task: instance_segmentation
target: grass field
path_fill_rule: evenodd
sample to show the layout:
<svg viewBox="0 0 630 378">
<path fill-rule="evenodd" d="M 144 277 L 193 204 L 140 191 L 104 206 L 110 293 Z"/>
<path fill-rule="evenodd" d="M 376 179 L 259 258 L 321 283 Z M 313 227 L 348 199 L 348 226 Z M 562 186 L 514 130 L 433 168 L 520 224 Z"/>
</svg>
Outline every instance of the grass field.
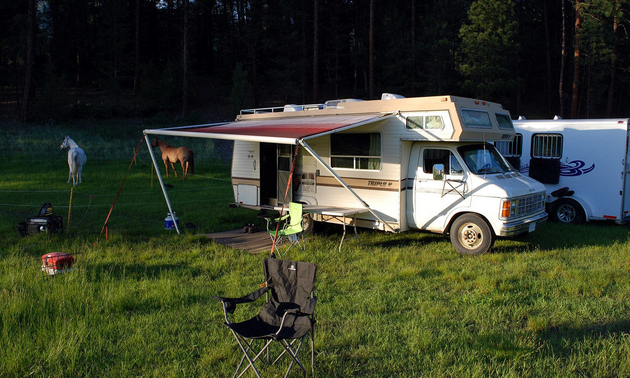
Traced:
<svg viewBox="0 0 630 378">
<path fill-rule="evenodd" d="M 190 221 L 196 228 L 182 228 L 182 236 L 163 228 L 167 210 L 156 178 L 152 176 L 146 146 L 142 145 L 137 163 L 129 164 L 141 137 L 141 130 L 155 125 L 118 124 L 35 126 L 4 125 L 0 150 L 5 151 L 0 191 L 0 377 L 50 376 L 55 377 L 217 377 L 230 376 L 241 355 L 229 331 L 224 327 L 221 306 L 211 296 L 240 296 L 256 289 L 262 278 L 262 254 L 256 255 L 212 243 L 202 234 L 235 228 L 256 220 L 254 212 L 227 207 L 232 200 L 228 164 L 216 156 L 212 143 L 173 140 L 191 145 L 197 154 L 196 175 L 185 182 L 170 176 L 170 197 L 183 226 Z M 527 237 L 496 242 L 493 253 L 474 257 L 460 257 L 444 236 L 413 232 L 393 234 L 362 230 L 363 247 L 349 240 L 339 254 L 340 229 L 329 226 L 309 238 L 305 251 L 294 250 L 290 258 L 318 263 L 316 327 L 316 373 L 322 377 L 368 376 L 479 377 L 630 377 L 630 246 L 628 227 L 604 223 L 569 226 L 547 223 Z M 62 215 L 66 233 L 19 238 L 15 224 L 37 213 L 44 202 L 51 202 L 56 215 Z M 66 133 L 87 150 L 88 160 L 83 172 L 84 183 L 71 191 L 67 181 L 66 153 L 58 148 Z M 76 270 L 50 279 L 40 273 L 41 255 L 55 250 L 76 254 Z M 127 178 L 109 221 L 108 241 L 101 229 L 126 173 Z M 234 317 L 238 320 L 252 316 L 262 304 L 240 305 Z M 264 376 L 283 376 L 285 365 L 263 368 Z M 68 206 L 73 197 L 68 230 Z"/>
</svg>

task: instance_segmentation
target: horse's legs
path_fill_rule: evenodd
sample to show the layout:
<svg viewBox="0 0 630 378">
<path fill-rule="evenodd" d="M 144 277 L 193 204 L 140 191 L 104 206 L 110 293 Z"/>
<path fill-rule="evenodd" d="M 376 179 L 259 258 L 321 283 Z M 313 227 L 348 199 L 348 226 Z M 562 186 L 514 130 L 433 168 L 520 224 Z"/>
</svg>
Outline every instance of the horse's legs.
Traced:
<svg viewBox="0 0 630 378">
<path fill-rule="evenodd" d="M 78 179 L 78 183 L 82 183 L 82 167 L 81 165 L 78 169 L 77 177 Z"/>
<path fill-rule="evenodd" d="M 188 165 L 188 162 L 181 161 L 182 171 L 183 171 L 183 175 L 184 181 L 187 177 Z"/>
<path fill-rule="evenodd" d="M 175 177 L 178 177 L 176 169 L 175 170 L 173 162 L 170 162 L 171 166 L 172 169 L 175 175 Z"/>
<path fill-rule="evenodd" d="M 167 160 L 164 160 L 164 163 L 166 171 L 166 177 L 169 177 L 169 173 Z"/>
<path fill-rule="evenodd" d="M 70 182 L 73 178 L 73 173 L 71 167 L 69 170 L 69 177 L 67 183 L 71 183 Z"/>
</svg>

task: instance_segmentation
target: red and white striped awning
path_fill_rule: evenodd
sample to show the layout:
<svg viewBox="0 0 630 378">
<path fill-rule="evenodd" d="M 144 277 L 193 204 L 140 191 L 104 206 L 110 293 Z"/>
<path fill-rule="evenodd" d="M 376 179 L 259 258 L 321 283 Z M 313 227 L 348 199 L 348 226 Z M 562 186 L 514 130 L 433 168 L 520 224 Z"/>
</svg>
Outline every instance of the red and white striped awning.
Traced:
<svg viewBox="0 0 630 378">
<path fill-rule="evenodd" d="M 368 115 L 332 116 L 304 117 L 239 121 L 227 123 L 200 125 L 159 129 L 150 129 L 144 130 L 144 134 L 216 139 L 254 141 L 268 143 L 291 144 L 295 145 L 300 140 L 308 139 L 364 125 L 383 119 L 383 115 Z"/>
</svg>

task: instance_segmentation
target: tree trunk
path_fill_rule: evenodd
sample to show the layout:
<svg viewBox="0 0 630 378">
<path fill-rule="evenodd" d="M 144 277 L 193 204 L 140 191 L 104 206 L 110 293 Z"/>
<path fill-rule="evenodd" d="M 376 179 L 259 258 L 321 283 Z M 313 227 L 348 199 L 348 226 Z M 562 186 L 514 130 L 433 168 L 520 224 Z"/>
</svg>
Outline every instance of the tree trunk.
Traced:
<svg viewBox="0 0 630 378">
<path fill-rule="evenodd" d="M 559 80 L 559 90 L 560 112 L 560 117 L 565 117 L 565 95 L 564 91 L 565 73 L 565 69 L 567 58 L 567 18 L 566 5 L 565 0 L 560 0 L 561 4 L 562 16 L 562 39 L 561 58 Z"/>
<path fill-rule="evenodd" d="M 308 78 L 307 73 L 307 60 L 308 58 L 306 38 L 307 32 L 307 24 L 306 11 L 305 0 L 301 0 L 302 20 L 301 30 L 302 38 L 301 48 L 302 62 L 301 60 L 302 69 L 300 74 L 301 86 L 301 90 L 302 94 L 301 103 L 306 103 L 307 93 Z"/>
<path fill-rule="evenodd" d="M 183 0 L 183 38 L 183 56 L 182 60 L 183 78 L 182 106 L 182 115 L 185 116 L 189 114 L 189 82 L 188 41 L 188 21 L 189 17 L 188 10 L 188 6 L 189 0 Z"/>
<path fill-rule="evenodd" d="M 618 14 L 620 7 L 619 0 L 615 0 L 615 12 L 613 20 L 613 48 L 611 56 L 611 68 L 609 88 L 608 90 L 607 109 L 606 116 L 610 118 L 612 116 L 613 108 L 615 81 L 617 61 L 618 49 L 618 31 L 619 21 Z"/>
<path fill-rule="evenodd" d="M 315 104 L 318 100 L 318 39 L 318 17 L 319 19 L 318 10 L 318 0 L 314 0 L 314 18 L 313 22 L 314 26 L 313 33 L 314 31 L 313 42 L 313 101 Z"/>
<path fill-rule="evenodd" d="M 416 71 L 415 42 L 416 38 L 415 23 L 416 1 L 412 0 L 411 5 L 411 79 L 412 83 L 411 84 L 411 88 L 412 96 L 416 95 L 415 91 L 416 81 Z"/>
<path fill-rule="evenodd" d="M 27 120 L 30 103 L 33 92 L 33 76 L 35 56 L 35 41 L 37 29 L 36 16 L 36 0 L 28 0 L 27 31 L 27 45 L 25 81 L 23 93 L 22 110 L 21 118 L 23 122 Z"/>
<path fill-rule="evenodd" d="M 549 115 L 552 115 L 552 83 L 551 60 L 551 53 L 549 31 L 548 15 L 547 6 L 547 2 L 543 0 L 543 15 L 544 19 L 545 41 L 546 57 L 547 79 L 547 111 Z"/>
<path fill-rule="evenodd" d="M 136 0 L 135 9 L 136 12 L 135 17 L 135 27 L 134 46 L 135 50 L 134 71 L 133 90 L 133 94 L 135 97 L 138 93 L 139 87 L 140 65 L 140 6 L 141 0 Z"/>
<path fill-rule="evenodd" d="M 572 95 L 571 118 L 574 119 L 578 117 L 579 101 L 580 67 L 580 61 L 581 53 L 580 49 L 581 45 L 580 40 L 581 18 L 581 6 L 582 4 L 580 0 L 576 0 L 575 13 L 574 43 L 574 67 Z"/>
<path fill-rule="evenodd" d="M 368 83 L 369 91 L 369 99 L 374 99 L 374 0 L 370 0 L 370 9 L 369 32 L 369 85 Z"/>
</svg>

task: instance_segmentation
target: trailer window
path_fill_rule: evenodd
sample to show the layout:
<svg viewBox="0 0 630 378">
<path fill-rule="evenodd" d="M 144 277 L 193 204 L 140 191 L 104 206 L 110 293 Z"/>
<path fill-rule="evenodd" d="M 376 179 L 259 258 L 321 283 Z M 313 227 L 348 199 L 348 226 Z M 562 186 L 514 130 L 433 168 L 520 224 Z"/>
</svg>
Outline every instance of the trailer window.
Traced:
<svg viewBox="0 0 630 378">
<path fill-rule="evenodd" d="M 497 113 L 496 116 L 497 121 L 499 126 L 499 128 L 513 130 L 514 128 L 512 121 L 509 115 Z"/>
<path fill-rule="evenodd" d="M 406 118 L 406 129 L 424 129 L 431 130 L 442 129 L 444 128 L 444 124 L 442 116 L 436 115 L 429 115 L 425 116 L 410 116 Z"/>
<path fill-rule="evenodd" d="M 465 125 L 469 127 L 478 128 L 491 128 L 492 124 L 488 113 L 484 111 L 465 109 L 461 110 L 462 115 L 462 119 Z"/>
<path fill-rule="evenodd" d="M 378 133 L 368 133 L 364 134 L 331 134 L 331 166 L 334 168 L 341 168 L 365 170 L 377 170 L 381 168 L 381 135 Z"/>
<path fill-rule="evenodd" d="M 554 159 L 559 159 L 562 157 L 563 147 L 563 138 L 561 134 L 533 134 L 532 139 L 531 155 L 533 158 Z"/>
<path fill-rule="evenodd" d="M 505 157 L 522 157 L 522 134 L 517 133 L 512 141 L 496 141 L 495 146 L 500 153 Z"/>
</svg>

